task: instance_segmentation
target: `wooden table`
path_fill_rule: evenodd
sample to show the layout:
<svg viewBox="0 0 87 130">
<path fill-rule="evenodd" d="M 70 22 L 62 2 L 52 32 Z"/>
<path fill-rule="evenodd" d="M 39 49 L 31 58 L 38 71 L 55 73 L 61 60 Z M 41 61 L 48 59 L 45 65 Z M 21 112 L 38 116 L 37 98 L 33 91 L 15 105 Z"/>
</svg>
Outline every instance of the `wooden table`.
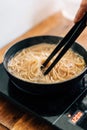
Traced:
<svg viewBox="0 0 87 130">
<path fill-rule="evenodd" d="M 52 130 L 56 129 L 48 123 L 43 120 L 30 112 L 26 112 L 22 110 L 13 104 L 5 98 L 1 96 L 0 97 L 0 130 Z M 32 29 L 28 31 L 24 34 L 13 41 L 1 49 L 0 50 L 0 63 L 3 62 L 3 56 L 8 47 L 9 47 L 15 43 L 15 42 L 19 41 L 28 37 L 40 35 L 48 35 L 63 36 L 67 33 L 72 26 L 73 24 L 74 23 L 70 21 L 62 16 L 61 12 L 59 12 L 51 16 Z M 83 47 L 87 49 L 87 27 L 79 37 L 77 40 Z"/>
</svg>

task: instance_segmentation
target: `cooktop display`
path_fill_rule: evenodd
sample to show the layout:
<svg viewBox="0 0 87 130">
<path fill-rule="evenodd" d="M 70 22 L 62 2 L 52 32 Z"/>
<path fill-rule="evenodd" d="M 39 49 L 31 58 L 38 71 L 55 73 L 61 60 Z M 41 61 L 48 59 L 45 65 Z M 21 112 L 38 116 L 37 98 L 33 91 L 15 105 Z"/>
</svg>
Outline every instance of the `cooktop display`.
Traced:
<svg viewBox="0 0 87 130">
<path fill-rule="evenodd" d="M 18 87 L 12 83 L 12 82 L 9 78 L 3 67 L 3 64 L 0 64 L 0 93 L 8 97 L 9 101 L 11 99 L 13 102 L 23 106 L 28 109 L 33 111 L 39 115 L 43 118 L 44 118 L 49 121 L 54 125 L 61 129 L 62 130 L 73 130 L 71 129 L 78 130 L 87 130 L 87 87 L 87 75 L 85 75 L 83 79 L 77 84 L 75 84 L 72 90 L 66 93 L 66 92 L 62 94 L 51 95 L 41 96 L 31 95 L 24 92 L 18 89 Z"/>
</svg>

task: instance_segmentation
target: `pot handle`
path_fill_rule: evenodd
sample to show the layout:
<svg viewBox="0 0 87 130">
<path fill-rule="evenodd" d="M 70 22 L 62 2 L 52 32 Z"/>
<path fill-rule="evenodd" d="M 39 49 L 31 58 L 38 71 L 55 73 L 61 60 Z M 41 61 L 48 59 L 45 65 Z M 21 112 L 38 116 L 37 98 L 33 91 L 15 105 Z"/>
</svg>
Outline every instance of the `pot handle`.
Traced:
<svg viewBox="0 0 87 130">
<path fill-rule="evenodd" d="M 87 67 L 86 69 L 86 73 L 84 77 L 85 82 L 84 80 L 85 83 L 86 88 L 87 86 L 87 77 L 86 79 L 87 75 Z"/>
<path fill-rule="evenodd" d="M 86 75 L 87 73 L 87 66 L 86 68 Z"/>
</svg>

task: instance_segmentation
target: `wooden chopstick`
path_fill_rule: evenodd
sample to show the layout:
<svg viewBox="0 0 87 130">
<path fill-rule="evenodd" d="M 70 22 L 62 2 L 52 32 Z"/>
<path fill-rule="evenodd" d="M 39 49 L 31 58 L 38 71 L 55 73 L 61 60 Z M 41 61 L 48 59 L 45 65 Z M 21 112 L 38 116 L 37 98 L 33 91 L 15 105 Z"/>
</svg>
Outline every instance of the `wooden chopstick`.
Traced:
<svg viewBox="0 0 87 130">
<path fill-rule="evenodd" d="M 75 24 L 63 39 L 57 46 L 46 60 L 43 64 L 42 67 L 42 68 L 46 67 L 46 66 L 48 63 L 53 57 L 54 55 L 55 57 L 56 52 L 57 54 L 59 50 L 63 47 L 63 48 L 56 58 L 53 62 L 47 69 L 44 73 L 44 75 L 47 75 L 51 70 L 57 63 L 67 51 L 72 45 L 77 38 L 79 36 L 86 26 L 87 17 L 87 13 L 85 13 L 85 14 L 81 20 Z"/>
</svg>

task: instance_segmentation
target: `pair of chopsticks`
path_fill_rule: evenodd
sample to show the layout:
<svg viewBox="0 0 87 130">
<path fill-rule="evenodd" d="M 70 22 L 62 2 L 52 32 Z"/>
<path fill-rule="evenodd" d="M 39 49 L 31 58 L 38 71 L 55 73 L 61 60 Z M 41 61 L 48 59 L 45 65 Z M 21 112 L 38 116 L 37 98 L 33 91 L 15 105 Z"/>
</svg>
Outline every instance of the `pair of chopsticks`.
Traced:
<svg viewBox="0 0 87 130">
<path fill-rule="evenodd" d="M 58 54 L 58 51 L 62 48 L 63 48 L 59 54 L 57 56 L 53 62 L 47 69 L 44 73 L 44 75 L 47 75 L 51 70 L 57 63 L 67 51 L 72 45 L 75 41 L 77 38 L 85 28 L 86 27 L 87 17 L 87 12 L 86 12 L 82 19 L 74 25 L 62 40 L 56 47 L 46 60 L 43 64 L 41 68 L 41 69 L 45 68 L 49 61 L 54 57 L 57 52 Z"/>
</svg>

